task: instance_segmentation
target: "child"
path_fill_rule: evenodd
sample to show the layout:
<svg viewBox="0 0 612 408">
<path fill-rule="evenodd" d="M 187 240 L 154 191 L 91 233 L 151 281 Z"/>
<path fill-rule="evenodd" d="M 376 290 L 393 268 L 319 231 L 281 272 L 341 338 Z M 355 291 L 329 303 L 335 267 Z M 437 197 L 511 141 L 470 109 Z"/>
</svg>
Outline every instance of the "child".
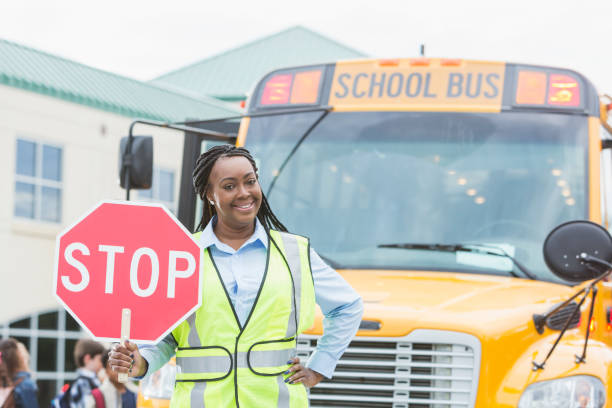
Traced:
<svg viewBox="0 0 612 408">
<path fill-rule="evenodd" d="M 31 377 L 29 370 L 29 354 L 25 346 L 21 343 L 11 338 L 0 340 L 0 406 L 23 408 L 38 408 L 37 395 L 36 397 L 37 389 L 35 384 Z"/>
<path fill-rule="evenodd" d="M 92 390 L 97 388 L 101 385 L 96 373 L 102 369 L 102 357 L 105 352 L 104 347 L 99 343 L 95 341 L 87 339 L 81 339 L 76 343 L 74 351 L 74 357 L 77 368 L 78 377 L 63 394 L 56 398 L 51 404 L 57 407 L 86 408 L 86 400 L 88 396 L 91 396 Z"/>
</svg>

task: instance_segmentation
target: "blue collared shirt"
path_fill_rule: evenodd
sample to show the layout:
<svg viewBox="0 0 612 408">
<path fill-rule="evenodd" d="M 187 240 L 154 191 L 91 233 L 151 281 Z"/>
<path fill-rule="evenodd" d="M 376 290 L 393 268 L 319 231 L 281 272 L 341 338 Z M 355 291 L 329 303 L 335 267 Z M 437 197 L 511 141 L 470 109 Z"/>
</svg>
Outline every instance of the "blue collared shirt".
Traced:
<svg viewBox="0 0 612 408">
<path fill-rule="evenodd" d="M 324 316 L 324 333 L 317 343 L 317 347 L 306 365 L 330 379 L 338 361 L 358 329 L 363 311 L 362 299 L 343 278 L 323 261 L 311 247 L 310 254 L 316 301 Z M 220 241 L 213 231 L 214 220 L 209 223 L 201 234 L 200 241 L 202 248 L 208 248 L 215 262 L 241 325 L 245 322 L 252 308 L 265 271 L 268 246 L 268 237 L 261 223 L 256 218 L 256 226 L 253 234 L 237 251 Z M 154 372 L 162 366 L 174 355 L 177 345 L 171 334 L 155 346 L 141 346 L 141 354 L 147 361 L 149 366 L 147 374 Z"/>
</svg>

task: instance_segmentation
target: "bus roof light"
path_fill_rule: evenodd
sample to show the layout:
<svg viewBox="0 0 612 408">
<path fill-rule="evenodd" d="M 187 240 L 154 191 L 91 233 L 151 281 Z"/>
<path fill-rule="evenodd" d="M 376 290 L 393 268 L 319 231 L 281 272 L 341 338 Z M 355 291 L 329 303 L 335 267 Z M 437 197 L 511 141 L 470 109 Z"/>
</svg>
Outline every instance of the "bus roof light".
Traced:
<svg viewBox="0 0 612 408">
<path fill-rule="evenodd" d="M 315 69 L 306 71 L 299 71 L 279 73 L 272 76 L 266 81 L 261 95 L 260 105 L 286 105 L 309 104 L 316 104 L 318 101 L 321 81 L 323 74 L 323 69 Z"/>
<path fill-rule="evenodd" d="M 580 90 L 579 85 L 576 79 L 568 75 L 556 74 L 551 74 L 549 82 L 549 95 L 548 102 L 550 105 L 571 106 L 579 106 L 580 102 Z"/>
<path fill-rule="evenodd" d="M 261 105 L 273 105 L 284 104 L 289 103 L 290 91 L 293 78 L 293 74 L 277 74 L 272 77 L 266 82 L 261 99 Z"/>
<path fill-rule="evenodd" d="M 389 66 L 399 66 L 400 60 L 398 59 L 381 59 L 380 61 L 379 59 L 378 65 L 382 67 Z"/>
<path fill-rule="evenodd" d="M 518 80 L 516 94 L 516 104 L 539 105 L 543 105 L 546 100 L 546 81 L 547 77 L 546 72 L 521 70 L 518 74 Z"/>
<path fill-rule="evenodd" d="M 413 66 L 429 66 L 430 64 L 430 59 L 428 58 L 414 58 L 410 59 L 410 65 Z"/>
<path fill-rule="evenodd" d="M 441 66 L 461 66 L 462 62 L 462 60 L 460 59 L 442 59 L 440 63 Z"/>
<path fill-rule="evenodd" d="M 322 71 L 320 70 L 316 70 L 312 71 L 305 71 L 296 73 L 292 86 L 290 104 L 312 104 L 317 103 L 319 91 L 319 87 Z"/>
</svg>

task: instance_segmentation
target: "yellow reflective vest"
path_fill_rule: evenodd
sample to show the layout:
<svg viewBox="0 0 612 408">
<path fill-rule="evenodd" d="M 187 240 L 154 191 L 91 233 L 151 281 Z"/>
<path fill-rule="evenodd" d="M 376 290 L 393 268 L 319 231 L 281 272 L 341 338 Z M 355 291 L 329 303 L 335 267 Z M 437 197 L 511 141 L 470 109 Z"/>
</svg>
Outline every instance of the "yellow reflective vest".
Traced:
<svg viewBox="0 0 612 408">
<path fill-rule="evenodd" d="M 297 408 L 308 407 L 307 391 L 302 384 L 286 384 L 284 373 L 290 366 L 287 362 L 296 355 L 296 338 L 298 334 L 311 327 L 314 319 L 315 303 L 314 286 L 310 264 L 308 239 L 297 235 L 270 230 L 266 268 L 257 297 L 245 325 L 241 326 L 217 268 L 208 249 L 204 250 L 202 296 L 202 306 L 172 332 L 177 344 L 176 362 L 179 368 L 170 407 L 217 408 L 258 408 L 262 407 Z"/>
</svg>

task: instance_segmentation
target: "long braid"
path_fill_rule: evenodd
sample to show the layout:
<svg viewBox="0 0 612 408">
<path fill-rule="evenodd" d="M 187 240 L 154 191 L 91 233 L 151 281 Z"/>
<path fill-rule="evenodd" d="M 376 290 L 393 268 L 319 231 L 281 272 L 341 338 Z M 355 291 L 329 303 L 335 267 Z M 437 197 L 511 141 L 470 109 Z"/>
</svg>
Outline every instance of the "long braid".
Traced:
<svg viewBox="0 0 612 408">
<path fill-rule="evenodd" d="M 257 167 L 255 161 L 247 149 L 226 144 L 213 147 L 201 154 L 197 161 L 192 175 L 194 188 L 196 192 L 203 201 L 204 205 L 202 217 L 195 231 L 202 231 L 216 213 L 214 206 L 210 204 L 206 197 L 210 174 L 214 165 L 219 158 L 224 157 L 245 157 L 251 164 L 257 177 Z M 257 217 L 266 230 L 274 229 L 287 232 L 287 228 L 280 222 L 271 209 L 266 197 L 262 192 L 262 201 L 258 212 Z"/>
<path fill-rule="evenodd" d="M 267 200 L 262 190 L 262 203 L 258 215 L 259 220 L 266 229 L 266 230 L 273 229 L 280 231 L 288 232 L 287 228 L 282 223 L 275 215 L 271 209 Z"/>
</svg>

